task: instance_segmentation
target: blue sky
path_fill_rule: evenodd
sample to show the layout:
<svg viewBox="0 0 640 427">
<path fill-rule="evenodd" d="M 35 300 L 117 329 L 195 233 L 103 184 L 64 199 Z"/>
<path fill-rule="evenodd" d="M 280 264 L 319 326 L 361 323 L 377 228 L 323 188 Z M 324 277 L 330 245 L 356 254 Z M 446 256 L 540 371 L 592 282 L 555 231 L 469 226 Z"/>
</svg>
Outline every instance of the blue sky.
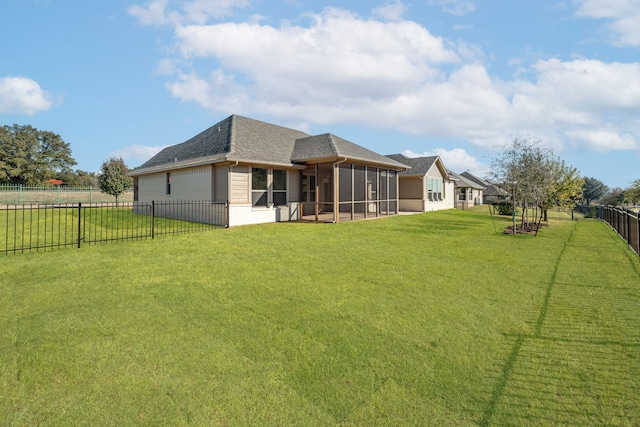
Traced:
<svg viewBox="0 0 640 427">
<path fill-rule="evenodd" d="M 25 124 L 58 133 L 70 145 L 79 170 L 96 171 L 108 157 L 122 157 L 130 168 L 139 165 L 165 146 L 180 143 L 230 115 L 237 114 L 317 134 L 329 132 L 383 154 L 440 155 L 448 169 L 485 175 L 497 150 L 517 136 L 536 138 L 585 176 L 598 178 L 611 187 L 627 187 L 640 173 L 640 0 L 581 0 L 521 2 L 486 0 L 341 1 L 277 0 L 114 0 L 95 2 L 71 0 L 5 0 L 0 35 L 3 57 L 0 63 L 0 124 Z"/>
</svg>

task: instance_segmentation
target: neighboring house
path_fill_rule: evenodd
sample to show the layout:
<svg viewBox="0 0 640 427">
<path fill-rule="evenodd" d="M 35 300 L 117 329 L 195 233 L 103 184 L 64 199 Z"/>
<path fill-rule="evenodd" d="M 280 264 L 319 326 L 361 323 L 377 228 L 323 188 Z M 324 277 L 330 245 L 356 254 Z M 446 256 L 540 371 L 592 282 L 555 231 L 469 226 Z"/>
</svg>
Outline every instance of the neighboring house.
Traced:
<svg viewBox="0 0 640 427">
<path fill-rule="evenodd" d="M 455 193 L 454 188 L 454 181 L 450 179 L 447 170 L 439 156 L 412 158 L 407 157 L 401 154 L 395 154 L 386 156 L 401 163 L 411 166 L 411 169 L 399 173 L 399 181 L 400 211 L 423 212 L 454 208 Z"/>
<path fill-rule="evenodd" d="M 483 202 L 483 186 L 463 176 L 452 171 L 448 170 L 450 177 L 455 180 L 455 207 L 459 209 L 465 209 L 477 205 L 481 205 Z"/>
<path fill-rule="evenodd" d="M 398 173 L 407 170 L 408 166 L 331 134 L 312 136 L 303 132 L 236 115 L 232 115 L 185 142 L 166 148 L 129 174 L 134 178 L 134 198 L 137 202 L 204 200 L 228 202 L 228 226 L 303 219 L 337 222 L 344 220 L 397 214 L 399 209 L 398 186 Z"/>
<path fill-rule="evenodd" d="M 483 204 L 489 204 L 504 201 L 508 197 L 508 193 L 495 185 L 485 180 L 473 175 L 467 171 L 460 174 L 462 176 L 473 182 L 477 183 L 483 187 Z"/>
</svg>

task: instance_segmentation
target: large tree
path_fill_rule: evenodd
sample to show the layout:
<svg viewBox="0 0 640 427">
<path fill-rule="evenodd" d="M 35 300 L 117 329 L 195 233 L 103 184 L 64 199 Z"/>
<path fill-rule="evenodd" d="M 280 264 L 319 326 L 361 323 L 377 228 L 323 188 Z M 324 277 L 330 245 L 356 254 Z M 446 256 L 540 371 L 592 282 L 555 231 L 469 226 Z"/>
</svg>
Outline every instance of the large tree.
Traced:
<svg viewBox="0 0 640 427">
<path fill-rule="evenodd" d="M 28 125 L 23 126 L 14 124 L 13 126 L 4 125 L 0 129 L 0 183 L 9 184 L 37 185 L 42 184 L 59 173 L 68 173 L 76 162 L 71 155 L 71 150 L 69 144 L 65 143 L 61 136 L 49 131 L 41 131 Z"/>
<path fill-rule="evenodd" d="M 617 187 L 608 191 L 601 199 L 601 204 L 609 206 L 616 206 L 624 204 L 625 196 L 625 192 L 621 187 Z"/>
<path fill-rule="evenodd" d="M 98 178 L 98 183 L 101 190 L 104 193 L 115 196 L 117 205 L 120 195 L 131 189 L 132 179 L 127 176 L 128 169 L 122 158 L 112 158 L 102 164 Z"/>
<path fill-rule="evenodd" d="M 600 200 L 610 189 L 601 181 L 595 178 L 589 177 L 584 178 L 585 182 L 583 194 L 583 198 L 588 206 L 592 201 Z"/>
</svg>

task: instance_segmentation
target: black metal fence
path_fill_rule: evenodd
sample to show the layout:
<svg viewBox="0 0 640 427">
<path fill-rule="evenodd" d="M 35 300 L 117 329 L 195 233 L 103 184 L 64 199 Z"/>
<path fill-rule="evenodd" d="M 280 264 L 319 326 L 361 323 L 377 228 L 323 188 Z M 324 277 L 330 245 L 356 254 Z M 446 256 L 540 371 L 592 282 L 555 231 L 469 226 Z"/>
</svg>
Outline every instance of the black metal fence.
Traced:
<svg viewBox="0 0 640 427">
<path fill-rule="evenodd" d="M 640 213 L 623 207 L 605 206 L 578 206 L 574 209 L 587 217 L 600 219 L 606 222 L 618 233 L 620 237 L 624 239 L 635 253 L 640 256 Z"/>
<path fill-rule="evenodd" d="M 19 253 L 51 250 L 56 248 L 71 247 L 79 248 L 84 244 L 94 244 L 106 242 L 145 239 L 163 235 L 197 232 L 224 228 L 228 227 L 228 202 L 192 201 L 171 202 L 131 203 L 113 203 L 46 205 L 8 205 L 0 206 L 0 254 Z"/>
</svg>

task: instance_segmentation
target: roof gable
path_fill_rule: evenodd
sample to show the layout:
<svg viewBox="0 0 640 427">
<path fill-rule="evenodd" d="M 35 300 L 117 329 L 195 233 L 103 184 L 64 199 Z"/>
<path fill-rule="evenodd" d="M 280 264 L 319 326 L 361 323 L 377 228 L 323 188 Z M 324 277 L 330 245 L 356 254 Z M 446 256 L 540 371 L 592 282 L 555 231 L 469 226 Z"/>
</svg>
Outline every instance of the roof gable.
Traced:
<svg viewBox="0 0 640 427">
<path fill-rule="evenodd" d="M 460 175 L 477 184 L 484 187 L 489 187 L 490 183 L 474 175 L 473 175 L 467 171 L 464 172 L 460 174 Z"/>
<path fill-rule="evenodd" d="M 222 156 L 231 151 L 231 131 L 233 115 L 184 142 L 179 144 L 167 147 L 162 150 L 146 162 L 140 166 L 140 169 L 150 168 L 167 164 L 187 161 L 199 158 L 217 156 Z"/>
<path fill-rule="evenodd" d="M 448 170 L 449 175 L 454 179 L 456 180 L 455 187 L 465 187 L 477 189 L 483 189 L 484 187 L 470 180 L 459 174 L 452 171 Z"/>
<path fill-rule="evenodd" d="M 408 165 L 411 166 L 411 169 L 401 172 L 399 176 L 426 176 L 427 174 L 434 165 L 439 169 L 444 178 L 448 178 L 448 172 L 439 156 L 429 156 L 413 158 L 400 154 L 393 154 L 391 155 L 387 155 L 387 157 Z"/>
<path fill-rule="evenodd" d="M 353 161 L 358 161 L 404 170 L 408 168 L 408 165 L 377 153 L 332 134 L 327 133 L 320 135 L 307 137 L 297 140 L 291 157 L 292 161 L 301 163 L 305 162 L 343 158 Z"/>
</svg>

